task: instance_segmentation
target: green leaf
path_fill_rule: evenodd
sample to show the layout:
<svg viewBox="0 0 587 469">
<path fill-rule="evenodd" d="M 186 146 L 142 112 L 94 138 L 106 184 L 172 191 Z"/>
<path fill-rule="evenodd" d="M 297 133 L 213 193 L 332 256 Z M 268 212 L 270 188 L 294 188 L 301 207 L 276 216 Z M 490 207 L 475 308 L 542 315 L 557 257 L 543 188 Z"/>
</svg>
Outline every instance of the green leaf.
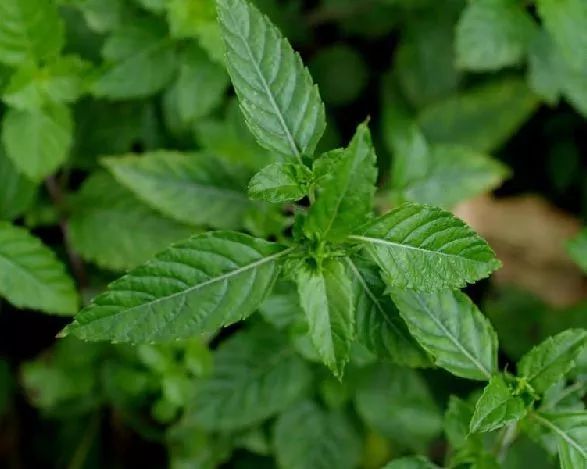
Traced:
<svg viewBox="0 0 587 469">
<path fill-rule="evenodd" d="M 297 162 L 291 163 L 274 163 L 264 168 L 253 177 L 249 183 L 248 193 L 252 199 L 263 200 L 274 203 L 293 202 L 300 200 L 307 195 L 312 175 L 311 171 L 305 166 Z"/>
<path fill-rule="evenodd" d="M 341 378 L 346 364 L 349 360 L 354 328 L 354 313 L 351 281 L 347 275 L 344 264 L 335 259 L 326 259 L 319 268 L 313 268 L 307 265 L 300 267 L 296 274 L 296 278 L 301 306 L 305 313 L 308 321 L 310 337 L 323 362 L 330 368 L 337 377 Z"/>
<path fill-rule="evenodd" d="M 587 468 L 587 412 L 581 410 L 581 412 L 547 413 L 534 414 L 531 416 L 556 436 L 558 443 L 558 449 L 560 464 L 562 469 L 583 469 Z"/>
<path fill-rule="evenodd" d="M 509 174 L 509 170 L 501 163 L 483 154 L 464 146 L 445 144 L 437 144 L 431 146 L 426 158 L 426 164 L 419 169 L 424 173 L 421 177 L 410 180 L 401 180 L 401 175 L 395 175 L 393 179 L 398 185 L 393 188 L 401 189 L 405 199 L 415 202 L 449 208 L 453 207 L 458 203 L 496 188 Z M 396 163 L 394 169 L 400 165 L 404 167 L 413 164 L 409 160 L 409 154 L 397 153 L 395 159 L 408 160 L 402 163 Z"/>
<path fill-rule="evenodd" d="M 341 241 L 358 226 L 364 224 L 370 217 L 373 207 L 373 202 L 377 175 L 376 162 L 376 156 L 372 145 L 370 132 L 366 124 L 361 123 L 347 149 L 329 152 L 314 162 L 314 174 L 317 179 L 317 198 L 310 208 L 304 226 L 304 231 L 307 236 L 332 241 Z"/>
<path fill-rule="evenodd" d="M 421 290 L 438 290 L 446 288 L 460 288 L 486 277 L 501 265 L 486 242 L 461 221 L 448 212 L 429 206 L 406 203 L 372 222 L 364 231 L 362 235 L 350 235 L 349 239 L 362 246 L 382 270 L 385 281 L 391 286 Z"/>
<path fill-rule="evenodd" d="M 222 38 L 219 26 L 216 20 L 216 13 L 214 0 L 170 0 L 166 2 L 167 16 L 170 27 L 172 37 L 177 38 L 197 38 L 202 46 L 214 60 L 220 64 L 224 64 L 224 50 Z"/>
<path fill-rule="evenodd" d="M 18 69 L 11 79 L 3 93 L 3 100 L 11 106 L 21 110 L 35 111 L 41 109 L 46 102 L 69 103 L 76 101 L 85 90 L 84 76 L 88 70 L 89 65 L 78 57 L 74 56 L 68 56 L 59 58 L 55 61 L 40 69 L 35 66 L 25 65 Z"/>
<path fill-rule="evenodd" d="M 150 261 L 111 284 L 106 292 L 96 297 L 89 306 L 76 315 L 75 321 L 64 329 L 63 335 L 71 334 L 85 340 L 109 340 L 113 342 L 161 342 L 190 337 L 197 334 L 217 331 L 221 327 L 246 318 L 253 312 L 271 290 L 279 270 L 279 259 L 284 257 L 291 249 L 242 234 L 227 232 L 208 232 L 171 246 Z"/>
<path fill-rule="evenodd" d="M 457 376 L 477 380 L 489 380 L 497 371 L 497 354 L 498 346 L 497 337 L 489 322 L 466 295 L 460 292 L 447 290 L 435 293 L 428 293 L 412 291 L 404 291 L 394 288 L 391 295 L 410 331 L 422 346 L 426 350 L 433 356 L 437 365 L 446 369 Z"/>
<path fill-rule="evenodd" d="M 442 416 L 425 382 L 419 374 L 414 370 L 386 365 L 379 365 L 369 369 L 365 378 L 357 391 L 355 399 L 358 413 L 368 426 L 372 427 L 384 436 L 405 447 L 417 451 L 423 451 L 432 440 L 438 436 L 442 428 Z"/>
<path fill-rule="evenodd" d="M 180 118 L 184 124 L 190 124 L 207 115 L 221 103 L 224 97 L 229 81 L 228 75 L 223 67 L 211 61 L 201 48 L 191 45 L 180 57 L 179 73 L 176 81 L 170 91 Z"/>
<path fill-rule="evenodd" d="M 37 190 L 37 185 L 30 181 L 18 172 L 11 161 L 0 146 L 0 219 L 10 220 L 16 218 L 24 213 L 30 207 L 36 196 Z"/>
<path fill-rule="evenodd" d="M 325 128 L 325 119 L 324 108 L 317 88 L 313 83 L 309 72 L 305 69 L 299 56 L 275 26 L 262 14 L 245 0 L 217 0 L 219 21 L 226 46 L 228 69 L 247 123 L 252 132 L 263 147 L 281 154 L 299 157 L 312 154 Z"/>
<path fill-rule="evenodd" d="M 174 242 L 187 238 L 194 230 L 187 226 L 168 219 L 146 206 L 129 191 L 117 183 L 110 175 L 103 173 L 95 173 L 87 179 L 79 192 L 74 197 L 71 203 L 71 213 L 69 221 L 69 230 L 72 246 L 84 258 L 106 269 L 118 271 L 124 271 L 138 266 Z"/>
<path fill-rule="evenodd" d="M 28 62 L 39 61 L 57 56 L 64 45 L 64 25 L 60 19 L 56 6 L 52 0 L 3 0 L 0 4 L 0 49 L 0 62 L 13 66 Z"/>
<path fill-rule="evenodd" d="M 537 108 L 538 99 L 528 88 L 524 81 L 517 79 L 492 80 L 489 84 L 469 90 L 438 102 L 424 109 L 419 116 L 419 122 L 426 137 L 433 143 L 448 143 L 465 145 L 482 152 L 489 152 L 496 149 L 509 139 Z"/>
<path fill-rule="evenodd" d="M 252 206 L 245 193 L 247 175 L 242 168 L 233 168 L 207 154 L 188 154 L 170 151 L 158 151 L 142 155 L 129 155 L 121 157 L 106 158 L 102 161 L 118 181 L 133 192 L 141 200 L 174 220 L 196 226 L 204 225 L 219 228 L 234 228 L 242 226 L 245 214 Z"/>
<path fill-rule="evenodd" d="M 380 278 L 376 268 L 364 261 L 347 258 L 348 271 L 353 282 L 353 293 L 355 304 L 355 311 L 356 331 L 358 340 L 381 359 L 390 360 L 400 365 L 416 367 L 421 366 L 429 366 L 431 362 L 428 354 L 424 351 L 410 334 L 397 309 L 385 291 L 385 285 Z"/>
<path fill-rule="evenodd" d="M 528 84 L 531 89 L 545 101 L 552 106 L 557 103 L 561 89 L 561 64 L 562 60 L 558 49 L 546 31 L 541 31 L 535 34 L 529 46 L 528 57 Z"/>
<path fill-rule="evenodd" d="M 283 411 L 305 394 L 311 382 L 311 374 L 305 363 L 290 347 L 286 337 L 269 328 L 238 333 L 222 344 L 214 354 L 214 366 L 212 375 L 201 383 L 193 400 L 193 408 L 187 411 L 186 418 L 206 430 L 229 431 L 239 430 L 259 423 Z"/>
<path fill-rule="evenodd" d="M 566 247 L 568 253 L 573 260 L 583 271 L 583 272 L 587 273 L 587 229 L 585 228 L 577 234 L 577 235 L 567 242 Z"/>
<path fill-rule="evenodd" d="M 393 57 L 394 72 L 403 93 L 414 107 L 421 108 L 453 93 L 457 90 L 461 77 L 461 72 L 455 67 L 454 34 L 456 18 L 454 8 L 445 4 L 428 4 L 427 8 L 421 10 L 402 25 L 401 40 Z M 458 5 L 455 1 L 452 5 Z"/>
<path fill-rule="evenodd" d="M 384 466 L 383 469 L 438 469 L 438 466 L 437 466 L 422 456 L 412 456 L 410 457 L 404 457 L 393 460 Z"/>
<path fill-rule="evenodd" d="M 524 401 L 519 397 L 514 396 L 507 383 L 502 375 L 496 375 L 491 378 L 489 383 L 485 388 L 481 396 L 476 403 L 474 413 L 470 423 L 470 430 L 472 433 L 493 431 L 506 425 L 519 420 L 526 414 L 527 410 Z"/>
<path fill-rule="evenodd" d="M 292 282 L 286 281 L 278 281 L 271 294 L 259 307 L 259 312 L 265 320 L 278 329 L 283 329 L 295 322 L 300 318 L 303 318 L 303 312 L 299 303 L 299 296 L 296 290 L 296 286 Z"/>
<path fill-rule="evenodd" d="M 64 105 L 53 104 L 36 111 L 25 111 L 10 109 L 4 117 L 2 128 L 2 139 L 6 153 L 18 170 L 34 181 L 38 181 L 54 172 L 67 158 L 72 142 L 73 123 L 69 109 Z"/>
<path fill-rule="evenodd" d="M 284 469 L 352 469 L 356 467 L 360 459 L 361 447 L 359 436 L 348 418 L 339 411 L 326 411 L 313 402 L 305 401 L 291 408 L 279 417 L 275 425 L 274 440 L 275 454 L 280 467 Z"/>
<path fill-rule="evenodd" d="M 452 394 L 449 399 L 448 406 L 444 416 L 444 431 L 448 441 L 453 449 L 459 449 L 465 446 L 470 441 L 470 422 L 473 416 L 474 408 L 470 403 Z"/>
<path fill-rule="evenodd" d="M 313 57 L 309 65 L 312 75 L 321 89 L 321 95 L 325 102 L 334 106 L 348 105 L 358 98 L 368 82 L 369 76 L 367 66 L 361 54 L 350 46 L 338 43 L 331 46 L 322 47 Z"/>
<path fill-rule="evenodd" d="M 575 366 L 574 360 L 577 358 L 587 343 L 587 331 L 580 329 L 569 329 L 554 336 L 547 339 L 524 355 L 517 365 L 518 375 L 525 377 L 534 390 L 539 393 L 544 393 L 549 387 L 555 383 Z"/>
<path fill-rule="evenodd" d="M 457 64 L 460 68 L 478 71 L 485 71 L 496 70 L 504 67 L 518 64 L 524 57 L 528 43 L 535 26 L 531 18 L 522 5 L 513 0 L 479 0 L 467 4 L 456 28 L 456 42 Z"/>
<path fill-rule="evenodd" d="M 66 274 L 63 264 L 58 260 L 53 252 L 24 229 L 10 224 L 6 222 L 0 221 L 0 295 L 19 308 L 37 309 L 49 313 L 63 315 L 70 315 L 76 312 L 78 305 L 78 299 L 75 287 L 70 277 Z"/>
<path fill-rule="evenodd" d="M 573 69 L 584 72 L 583 74 L 587 72 L 587 4 L 582 0 L 536 0 L 538 12 L 547 30 L 554 39 L 566 61 L 570 64 Z"/>
<path fill-rule="evenodd" d="M 93 84 L 92 91 L 96 96 L 113 99 L 127 99 L 145 97 L 156 93 L 165 87 L 173 78 L 176 68 L 176 59 L 173 46 L 164 27 L 154 20 L 135 21 L 114 32 L 106 41 L 102 51 L 102 55 L 106 61 L 106 66 L 104 71 Z"/>
</svg>

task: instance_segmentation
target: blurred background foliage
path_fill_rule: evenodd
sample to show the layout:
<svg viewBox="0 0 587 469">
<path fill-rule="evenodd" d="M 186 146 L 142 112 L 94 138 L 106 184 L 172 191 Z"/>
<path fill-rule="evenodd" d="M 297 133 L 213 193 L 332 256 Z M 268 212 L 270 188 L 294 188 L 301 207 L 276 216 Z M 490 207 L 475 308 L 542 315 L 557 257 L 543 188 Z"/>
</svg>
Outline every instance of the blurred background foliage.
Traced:
<svg viewBox="0 0 587 469">
<path fill-rule="evenodd" d="M 469 290 L 499 332 L 503 364 L 511 363 L 543 338 L 570 326 L 587 326 L 584 273 L 587 266 L 587 234 L 577 235 L 587 211 L 587 9 L 583 0 L 538 3 L 506 0 L 254 0 L 300 52 L 327 103 L 328 130 L 319 147 L 323 152 L 347 142 L 357 124 L 369 116 L 379 157 L 381 211 L 404 199 L 452 208 L 489 240 L 505 263 L 504 273 Z M 172 242 L 205 228 L 241 229 L 274 240 L 287 235 L 292 219 L 291 207 L 277 208 L 246 200 L 246 184 L 251 175 L 274 157 L 257 145 L 243 123 L 224 68 L 223 49 L 212 0 L 22 0 L 32 13 L 34 61 L 0 41 L 2 145 L 0 149 L 0 218 L 28 228 L 69 264 L 83 301 L 87 300 L 123 271 L 138 265 Z M 292 285 L 282 284 L 249 325 L 232 327 L 219 335 L 163 346 L 133 347 L 53 339 L 68 319 L 40 314 L 32 299 L 21 308 L 0 301 L 0 464 L 4 467 L 203 467 L 294 467 L 379 468 L 394 456 L 421 452 L 440 464 L 460 440 L 459 419 L 477 390 L 470 384 L 437 370 L 415 371 L 376 359 L 377 350 L 356 349 L 347 377 L 339 383 L 319 364 L 307 339 Z M 179 169 L 170 184 L 181 188 L 183 179 L 217 189 L 214 204 L 185 190 L 181 204 L 168 204 L 164 195 L 150 199 L 148 182 L 123 170 L 127 153 L 147 154 Z M 284 375 L 263 402 L 251 402 L 246 393 L 256 369 L 272 366 L 270 356 L 293 352 L 294 380 Z M 532 440 L 518 439 L 502 467 L 555 468 L 554 459 Z M 188 167 L 164 150 L 205 152 L 211 157 Z M 0 38 L 10 29 L 10 1 L 0 0 Z M 330 466 L 320 466 L 320 453 L 333 451 L 337 454 Z M 587 358 L 573 378 L 585 380 Z M 493 441 L 480 442 L 479 457 Z M 239 389 L 242 395 L 235 401 L 229 390 Z M 534 194 L 520 203 L 521 194 Z"/>
</svg>

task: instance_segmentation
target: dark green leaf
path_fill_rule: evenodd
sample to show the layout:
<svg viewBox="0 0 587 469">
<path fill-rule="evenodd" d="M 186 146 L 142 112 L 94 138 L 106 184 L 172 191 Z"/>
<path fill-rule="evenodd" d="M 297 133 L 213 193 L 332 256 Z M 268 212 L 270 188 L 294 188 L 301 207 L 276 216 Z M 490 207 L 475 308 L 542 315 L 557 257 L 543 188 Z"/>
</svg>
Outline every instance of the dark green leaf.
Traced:
<svg viewBox="0 0 587 469">
<path fill-rule="evenodd" d="M 274 441 L 276 457 L 280 467 L 284 469 L 352 469 L 356 467 L 359 461 L 361 448 L 359 437 L 348 418 L 340 412 L 334 411 L 326 411 L 313 402 L 305 401 L 291 408 L 278 419 L 275 426 Z"/>
<path fill-rule="evenodd" d="M 271 329 L 266 329 L 242 332 L 223 343 L 214 354 L 214 366 L 212 375 L 200 384 L 193 402 L 192 411 L 188 410 L 187 419 L 208 430 L 232 431 L 248 427 L 264 420 L 286 409 L 294 402 L 304 395 L 310 383 L 311 373 L 303 361 L 288 344 L 287 338 Z"/>
</svg>

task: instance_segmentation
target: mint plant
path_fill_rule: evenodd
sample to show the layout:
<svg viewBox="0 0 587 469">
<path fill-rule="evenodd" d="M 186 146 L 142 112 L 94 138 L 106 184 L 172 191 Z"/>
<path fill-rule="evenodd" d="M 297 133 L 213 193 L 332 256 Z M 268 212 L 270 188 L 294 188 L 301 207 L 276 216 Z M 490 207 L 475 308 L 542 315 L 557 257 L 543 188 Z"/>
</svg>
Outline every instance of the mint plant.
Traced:
<svg viewBox="0 0 587 469">
<path fill-rule="evenodd" d="M 516 468 L 587 467 L 586 334 L 583 305 L 572 311 L 555 311 L 521 293 L 488 298 L 480 309 L 462 288 L 478 300 L 477 284 L 502 266 L 487 241 L 451 212 L 458 203 L 494 189 L 513 174 L 499 150 L 543 102 L 554 106 L 562 96 L 579 114 L 587 112 L 580 84 L 586 64 L 582 51 L 587 15 L 581 0 L 532 2 L 536 7 L 504 0 L 449 1 L 441 6 L 429 1 L 320 2 L 316 11 L 305 12 L 301 3 L 264 0 L 0 0 L 0 69 L 2 134 L 0 152 L 0 297 L 0 317 L 31 308 L 55 316 L 59 340 L 44 353 L 17 363 L 0 348 L 0 418 L 13 423 L 21 389 L 52 432 L 44 432 L 53 464 L 80 467 L 110 464 L 107 438 L 132 435 L 166 448 L 169 467 L 264 466 L 286 468 Z M 392 63 L 381 82 L 381 108 L 349 112 L 353 119 L 351 133 L 338 126 L 358 94 L 370 92 L 367 54 L 341 44 L 321 46 L 307 68 L 285 35 L 303 46 L 324 21 L 376 49 L 382 36 L 399 33 Z M 564 170 L 547 175 L 558 189 L 575 185 L 581 142 L 551 149 Z M 584 232 L 568 243 L 568 254 L 582 269 L 587 263 Z M 559 129 L 575 122 L 566 115 L 549 126 Z M 349 83 L 335 71 L 343 69 L 357 82 Z M 312 74 L 324 89 L 325 106 Z"/>
</svg>

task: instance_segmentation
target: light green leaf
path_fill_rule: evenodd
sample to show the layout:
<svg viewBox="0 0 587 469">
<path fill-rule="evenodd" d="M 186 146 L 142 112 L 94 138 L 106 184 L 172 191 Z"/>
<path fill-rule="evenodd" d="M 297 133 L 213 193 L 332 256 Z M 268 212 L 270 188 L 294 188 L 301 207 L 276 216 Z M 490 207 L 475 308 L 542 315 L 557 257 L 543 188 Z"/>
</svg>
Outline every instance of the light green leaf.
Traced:
<svg viewBox="0 0 587 469">
<path fill-rule="evenodd" d="M 513 0 L 479 0 L 467 4 L 464 10 L 456 28 L 456 42 L 457 64 L 460 68 L 478 71 L 490 71 L 517 64 L 523 59 L 529 40 L 535 27 L 530 15 L 525 11 L 524 6 Z"/>
<path fill-rule="evenodd" d="M 269 328 L 242 332 L 223 343 L 214 354 L 214 365 L 212 375 L 198 386 L 196 395 L 193 399 L 193 409 L 187 411 L 186 418 L 207 430 L 230 431 L 239 430 L 259 423 L 286 409 L 305 394 L 310 384 L 312 376 L 304 361 L 290 348 L 286 337 Z"/>
<path fill-rule="evenodd" d="M 196 334 L 215 332 L 221 327 L 244 319 L 250 315 L 271 291 L 279 269 L 279 262 L 291 249 L 242 234 L 227 232 L 208 232 L 171 246 L 153 259 L 110 285 L 107 291 L 95 298 L 89 306 L 76 315 L 75 321 L 64 330 L 63 335 L 71 334 L 85 340 L 109 340 L 113 342 L 161 342 L 190 337 Z"/>
<path fill-rule="evenodd" d="M 96 173 L 87 179 L 78 194 L 72 199 L 69 223 L 69 232 L 72 245 L 81 256 L 105 269 L 123 271 L 136 267 L 149 259 L 172 243 L 186 238 L 193 234 L 193 229 L 187 226 L 168 219 L 146 206 L 129 191 L 117 183 L 109 174 Z"/>
<path fill-rule="evenodd" d="M 307 265 L 300 267 L 296 274 L 296 278 L 301 306 L 305 313 L 308 321 L 310 337 L 323 362 L 330 368 L 337 377 L 341 378 L 346 364 L 349 360 L 354 330 L 354 316 L 352 290 L 352 284 L 345 270 L 345 265 L 335 259 L 326 259 L 319 268 L 314 269 Z"/>
<path fill-rule="evenodd" d="M 517 79 L 504 79 L 500 80 L 492 80 L 489 84 L 478 87 L 438 102 L 424 109 L 419 116 L 419 122 L 427 138 L 434 143 L 449 143 L 466 145 L 482 152 L 489 152 L 496 149 L 509 139 L 534 111 L 538 104 L 538 99 L 528 88 L 524 81 Z"/>
<path fill-rule="evenodd" d="M 448 441 L 453 449 L 459 449 L 467 444 L 470 438 L 470 422 L 473 416 L 474 408 L 470 403 L 452 394 L 449 399 L 448 406 L 444 416 L 444 431 Z"/>
<path fill-rule="evenodd" d="M 207 51 L 211 58 L 220 64 L 224 64 L 224 50 L 222 38 L 219 26 L 216 20 L 216 13 L 214 0 L 170 0 L 166 2 L 167 16 L 170 27 L 172 37 L 177 38 L 197 38 L 203 48 Z"/>
<path fill-rule="evenodd" d="M 200 47 L 192 45 L 180 56 L 179 74 L 176 81 L 170 90 L 180 118 L 184 124 L 191 124 L 198 119 L 207 115 L 222 102 L 229 83 L 229 78 L 224 68 L 210 60 Z"/>
<path fill-rule="evenodd" d="M 36 196 L 37 190 L 37 185 L 30 181 L 18 172 L 11 161 L 0 146 L 0 219 L 10 220 L 16 218 L 24 213 L 31 205 Z"/>
<path fill-rule="evenodd" d="M 56 6 L 52 0 L 1 0 L 0 5 L 0 57 L 0 62 L 13 66 L 27 62 L 33 62 L 57 56 L 64 44 L 64 25 L 60 19 Z"/>
<path fill-rule="evenodd" d="M 488 276 L 501 265 L 486 242 L 461 221 L 448 212 L 429 206 L 407 203 L 395 209 L 371 223 L 364 231 L 362 235 L 350 235 L 349 239 L 362 246 L 382 270 L 384 278 L 389 285 L 397 287 L 421 290 L 438 290 L 446 288 L 459 288 Z"/>
<path fill-rule="evenodd" d="M 554 434 L 558 442 L 559 461 L 562 469 L 583 469 L 587 468 L 587 412 L 581 410 L 581 412 L 547 413 L 533 414 L 532 417 Z"/>
<path fill-rule="evenodd" d="M 11 79 L 3 93 L 3 100 L 11 106 L 21 110 L 38 111 L 46 102 L 65 103 L 71 103 L 78 99 L 85 90 L 84 76 L 88 70 L 89 64 L 75 56 L 61 57 L 42 68 L 30 65 L 25 65 L 18 69 Z"/>
<path fill-rule="evenodd" d="M 92 91 L 96 96 L 114 99 L 125 99 L 145 97 L 156 93 L 166 86 L 173 77 L 176 69 L 176 59 L 173 46 L 164 27 L 154 20 L 137 20 L 114 32 L 107 40 L 102 51 L 102 55 L 106 61 L 106 69 L 93 84 Z"/>
<path fill-rule="evenodd" d="M 498 344 L 497 337 L 489 322 L 466 295 L 460 292 L 447 290 L 435 293 L 428 293 L 412 291 L 403 291 L 394 287 L 391 295 L 410 331 L 422 346 L 426 350 L 434 357 L 437 365 L 446 369 L 457 376 L 477 380 L 489 380 L 497 371 L 497 356 Z"/>
<path fill-rule="evenodd" d="M 314 174 L 317 180 L 317 198 L 310 208 L 303 228 L 307 236 L 332 241 L 341 241 L 358 226 L 364 224 L 370 217 L 372 211 L 377 176 L 376 157 L 369 130 L 366 124 L 361 123 L 347 149 L 329 152 L 314 162 Z"/>
<path fill-rule="evenodd" d="M 380 365 L 371 368 L 357 391 L 355 399 L 358 413 L 366 423 L 386 437 L 401 445 L 416 451 L 423 451 L 431 441 L 440 434 L 442 427 L 442 416 L 425 382 L 416 371 L 405 368 L 395 367 L 387 365 Z"/>
<path fill-rule="evenodd" d="M 510 173 L 504 165 L 490 157 L 464 146 L 445 144 L 437 144 L 431 146 L 426 157 L 426 164 L 419 169 L 424 173 L 421 177 L 410 180 L 401 181 L 401 175 L 394 175 L 393 180 L 398 184 L 394 188 L 401 189 L 404 198 L 414 202 L 450 208 L 463 201 L 480 194 L 488 192 L 498 186 Z M 408 160 L 403 163 L 396 163 L 394 169 L 399 166 L 404 167 L 412 164 L 409 159 L 409 154 L 398 153 L 395 158 L 401 160 Z"/>
<path fill-rule="evenodd" d="M 587 229 L 585 228 L 577 234 L 577 235 L 567 242 L 566 248 L 568 253 L 573 260 L 583 271 L 583 272 L 587 273 Z"/>
<path fill-rule="evenodd" d="M 587 5 L 584 0 L 536 0 L 538 12 L 547 30 L 551 35 L 558 46 L 563 56 L 573 69 L 587 73 Z"/>
<path fill-rule="evenodd" d="M 384 466 L 383 469 L 438 469 L 438 466 L 437 466 L 422 456 L 412 456 L 410 457 L 404 457 L 393 460 Z"/>
<path fill-rule="evenodd" d="M 22 308 L 37 309 L 51 314 L 70 315 L 76 312 L 78 305 L 78 299 L 74 284 L 65 271 L 63 264 L 58 260 L 53 252 L 41 243 L 41 241 L 29 234 L 25 229 L 0 221 L 0 294 L 17 307 Z"/>
<path fill-rule="evenodd" d="M 545 340 L 545 341 L 535 347 L 522 357 L 517 366 L 518 376 L 524 376 L 537 393 L 544 393 L 549 387 L 555 383 L 575 366 L 574 360 L 577 358 L 587 343 L 587 331 L 580 329 L 569 329 Z"/>
<path fill-rule="evenodd" d="M 299 296 L 296 290 L 296 286 L 293 282 L 285 281 L 278 281 L 271 294 L 259 307 L 259 312 L 265 320 L 278 329 L 283 329 L 290 325 L 299 319 L 304 317 L 303 312 L 299 303 Z"/>
<path fill-rule="evenodd" d="M 470 423 L 470 430 L 472 433 L 483 432 L 490 432 L 516 421 L 522 418 L 527 412 L 526 406 L 523 400 L 519 397 L 514 396 L 502 375 L 496 375 L 491 378 L 489 383 L 476 403 L 474 413 Z"/>
<path fill-rule="evenodd" d="M 252 132 L 263 147 L 281 154 L 299 157 L 312 154 L 325 128 L 325 119 L 324 108 L 317 89 L 298 55 L 274 25 L 254 7 L 245 0 L 217 0 L 218 16 L 226 46 L 228 67 L 246 121 Z"/>
<path fill-rule="evenodd" d="M 249 183 L 248 193 L 252 199 L 263 200 L 274 203 L 293 202 L 300 200 L 307 195 L 312 175 L 311 171 L 305 166 L 297 162 L 290 163 L 274 163 L 264 168 L 254 176 Z"/>
<path fill-rule="evenodd" d="M 291 408 L 279 417 L 275 425 L 274 440 L 275 454 L 280 467 L 284 469 L 352 469 L 356 467 L 359 461 L 361 452 L 361 443 L 356 430 L 352 425 L 350 420 L 341 411 L 326 411 L 313 402 L 305 401 Z"/>
<path fill-rule="evenodd" d="M 429 366 L 431 362 L 428 354 L 424 351 L 410 334 L 397 309 L 385 291 L 385 285 L 382 281 L 375 267 L 361 260 L 347 258 L 348 271 L 353 283 L 354 291 L 356 330 L 358 340 L 381 359 L 391 361 L 401 365 L 416 367 L 421 366 Z"/>
<path fill-rule="evenodd" d="M 542 30 L 535 34 L 529 46 L 528 57 L 528 85 L 533 91 L 549 104 L 553 105 L 557 103 L 561 89 L 561 59 L 558 49 L 546 31 Z"/>
<path fill-rule="evenodd" d="M 141 155 L 129 155 L 122 157 L 107 158 L 102 161 L 119 182 L 132 191 L 140 199 L 155 209 L 177 221 L 197 226 L 205 225 L 217 228 L 234 228 L 242 226 L 244 215 L 252 206 L 245 193 L 247 174 L 242 168 L 232 168 L 212 156 L 204 154 L 187 154 L 170 151 L 159 151 Z"/>
<path fill-rule="evenodd" d="M 38 181 L 52 173 L 66 160 L 72 143 L 73 124 L 69 109 L 64 105 L 53 104 L 36 111 L 25 111 L 10 109 L 4 117 L 2 128 L 2 139 L 7 156 L 11 159 L 17 169 L 34 181 Z"/>
</svg>

